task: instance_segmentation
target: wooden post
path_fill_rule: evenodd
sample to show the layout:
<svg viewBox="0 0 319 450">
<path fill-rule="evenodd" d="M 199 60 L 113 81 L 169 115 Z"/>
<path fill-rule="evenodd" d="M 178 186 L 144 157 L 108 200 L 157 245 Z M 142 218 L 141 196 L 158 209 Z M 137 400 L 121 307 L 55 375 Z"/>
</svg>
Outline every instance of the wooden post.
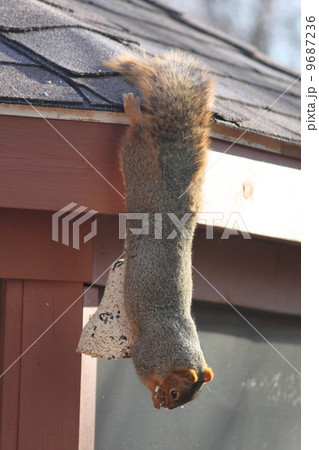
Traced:
<svg viewBox="0 0 319 450">
<path fill-rule="evenodd" d="M 0 365 L 2 374 L 23 352 L 27 351 L 0 379 L 1 408 L 0 429 L 0 450 L 64 449 L 77 450 L 78 446 L 80 394 L 80 378 L 81 356 L 75 352 L 82 327 L 82 301 L 83 285 L 79 282 L 19 280 L 6 280 L 2 289 L 1 326 L 1 358 Z M 66 314 L 59 318 L 70 305 L 79 299 Z"/>
</svg>

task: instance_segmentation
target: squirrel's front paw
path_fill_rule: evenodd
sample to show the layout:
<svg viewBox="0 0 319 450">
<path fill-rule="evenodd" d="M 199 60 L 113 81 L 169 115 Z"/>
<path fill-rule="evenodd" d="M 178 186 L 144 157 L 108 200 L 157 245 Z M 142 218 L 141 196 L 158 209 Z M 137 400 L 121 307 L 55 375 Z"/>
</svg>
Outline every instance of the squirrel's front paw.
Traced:
<svg viewBox="0 0 319 450">
<path fill-rule="evenodd" d="M 130 94 L 123 94 L 124 109 L 131 122 L 131 125 L 135 125 L 138 122 L 142 123 L 143 119 L 143 116 L 140 107 L 141 99 L 138 97 L 135 98 L 133 93 L 128 93 Z"/>
</svg>

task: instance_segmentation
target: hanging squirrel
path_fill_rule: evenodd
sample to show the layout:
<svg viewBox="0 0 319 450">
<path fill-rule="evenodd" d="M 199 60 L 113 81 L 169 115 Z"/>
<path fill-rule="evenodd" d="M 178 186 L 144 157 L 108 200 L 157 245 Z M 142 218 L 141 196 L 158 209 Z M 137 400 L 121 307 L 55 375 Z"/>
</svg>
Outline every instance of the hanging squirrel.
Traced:
<svg viewBox="0 0 319 450">
<path fill-rule="evenodd" d="M 191 312 L 192 290 L 192 241 L 196 223 L 196 216 L 201 204 L 201 194 L 208 144 L 208 136 L 211 114 L 209 107 L 213 99 L 212 77 L 190 55 L 173 50 L 162 57 L 151 58 L 146 56 L 121 55 L 106 63 L 107 67 L 120 74 L 137 87 L 143 98 L 141 111 L 140 100 L 131 93 L 123 95 L 125 113 L 131 121 L 121 146 L 121 161 L 126 187 L 126 213 L 147 213 L 149 234 L 136 234 L 133 229 L 140 228 L 141 220 L 127 220 L 125 285 L 124 291 L 126 311 L 137 335 L 137 342 L 133 349 L 133 360 L 137 373 L 144 384 L 151 392 L 154 407 L 171 409 L 184 404 L 196 397 L 205 382 L 212 381 L 213 371 L 207 367 Z"/>
</svg>

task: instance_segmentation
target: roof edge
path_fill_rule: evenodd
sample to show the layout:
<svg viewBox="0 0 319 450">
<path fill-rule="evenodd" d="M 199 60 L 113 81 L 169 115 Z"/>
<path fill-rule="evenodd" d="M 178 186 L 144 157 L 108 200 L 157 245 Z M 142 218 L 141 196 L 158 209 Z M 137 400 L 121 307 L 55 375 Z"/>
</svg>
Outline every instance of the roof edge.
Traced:
<svg viewBox="0 0 319 450">
<path fill-rule="evenodd" d="M 0 115 L 36 118 L 48 119 L 84 121 L 88 122 L 109 123 L 125 125 L 129 125 L 129 121 L 124 113 L 95 110 L 78 109 L 58 107 L 50 107 L 0 103 Z M 221 139 L 231 143 L 231 146 L 236 143 L 273 153 L 297 159 L 301 159 L 301 148 L 300 143 L 276 139 L 266 135 L 261 135 L 242 128 L 215 122 L 212 122 L 210 137 Z"/>
</svg>

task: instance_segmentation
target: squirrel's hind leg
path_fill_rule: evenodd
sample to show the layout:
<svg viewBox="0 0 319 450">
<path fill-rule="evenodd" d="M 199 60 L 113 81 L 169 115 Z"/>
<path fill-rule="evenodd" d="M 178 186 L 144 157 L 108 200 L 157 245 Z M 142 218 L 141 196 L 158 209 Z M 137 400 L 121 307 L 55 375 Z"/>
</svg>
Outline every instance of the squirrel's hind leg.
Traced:
<svg viewBox="0 0 319 450">
<path fill-rule="evenodd" d="M 137 124 L 142 125 L 144 124 L 144 120 L 143 115 L 141 111 L 140 106 L 141 101 L 139 97 L 135 98 L 133 93 L 128 93 L 130 94 L 123 94 L 124 110 L 130 121 L 132 126 L 136 125 Z"/>
</svg>

